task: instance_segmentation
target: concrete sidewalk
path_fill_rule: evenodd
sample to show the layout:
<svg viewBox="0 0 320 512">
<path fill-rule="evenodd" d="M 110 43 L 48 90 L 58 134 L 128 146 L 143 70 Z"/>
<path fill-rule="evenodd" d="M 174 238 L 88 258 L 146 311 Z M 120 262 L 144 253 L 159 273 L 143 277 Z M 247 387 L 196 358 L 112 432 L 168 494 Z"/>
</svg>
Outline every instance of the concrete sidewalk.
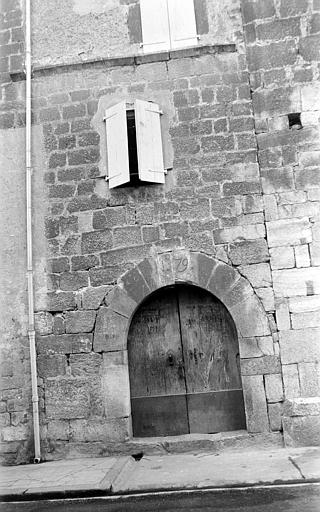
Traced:
<svg viewBox="0 0 320 512">
<path fill-rule="evenodd" d="M 255 451 L 244 451 L 217 453 L 186 453 L 177 455 L 145 456 L 139 462 L 130 457 L 91 458 L 49 462 L 33 465 L 2 467 L 0 475 L 0 495 L 3 500 L 10 500 L 92 495 L 104 495 L 171 490 L 251 486 L 271 484 L 320 481 L 320 448 L 309 447 L 294 449 L 279 449 Z"/>
</svg>

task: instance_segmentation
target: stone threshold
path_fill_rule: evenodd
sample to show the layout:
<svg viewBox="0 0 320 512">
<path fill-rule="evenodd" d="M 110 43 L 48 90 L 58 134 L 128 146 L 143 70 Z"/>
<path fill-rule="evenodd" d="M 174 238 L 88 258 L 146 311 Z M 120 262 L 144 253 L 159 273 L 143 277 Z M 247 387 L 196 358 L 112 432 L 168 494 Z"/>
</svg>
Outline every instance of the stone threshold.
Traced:
<svg viewBox="0 0 320 512">
<path fill-rule="evenodd" d="M 145 54 L 133 55 L 132 56 L 100 58 L 64 64 L 59 64 L 44 66 L 33 66 L 32 74 L 32 78 L 67 72 L 87 69 L 99 65 L 104 68 L 127 66 L 136 66 L 149 63 L 153 63 L 185 58 L 192 57 L 198 57 L 209 54 L 233 53 L 237 51 L 236 44 L 231 43 L 229 44 L 202 45 L 180 49 Z M 17 82 L 25 80 L 25 71 L 11 71 L 10 76 L 12 81 Z"/>
<path fill-rule="evenodd" d="M 228 451 L 267 450 L 284 447 L 283 437 L 282 432 L 252 433 L 242 430 L 212 434 L 188 434 L 177 436 L 154 437 L 148 438 L 133 438 L 120 444 L 116 443 L 106 449 L 104 456 L 120 454 L 123 455 L 131 455 L 138 460 L 145 455 L 153 455 L 208 452 L 213 452 L 220 453 Z"/>
</svg>

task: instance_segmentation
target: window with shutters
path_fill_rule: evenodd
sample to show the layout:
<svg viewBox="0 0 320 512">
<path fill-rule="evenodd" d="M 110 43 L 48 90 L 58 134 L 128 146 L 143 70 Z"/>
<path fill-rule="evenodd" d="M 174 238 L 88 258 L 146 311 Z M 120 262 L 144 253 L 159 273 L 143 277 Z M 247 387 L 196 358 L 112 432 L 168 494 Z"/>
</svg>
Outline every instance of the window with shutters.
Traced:
<svg viewBox="0 0 320 512">
<path fill-rule="evenodd" d="M 164 166 L 160 117 L 162 113 L 156 103 L 136 99 L 133 105 L 123 101 L 107 109 L 105 115 L 107 151 L 107 160 L 109 188 L 114 188 L 126 184 L 133 186 L 138 186 L 146 182 L 157 183 L 164 183 L 165 170 Z"/>
<path fill-rule="evenodd" d="M 147 53 L 171 49 L 176 49 L 196 45 L 198 41 L 197 34 L 194 4 L 194 0 L 140 0 L 141 20 L 142 27 L 143 49 Z"/>
</svg>

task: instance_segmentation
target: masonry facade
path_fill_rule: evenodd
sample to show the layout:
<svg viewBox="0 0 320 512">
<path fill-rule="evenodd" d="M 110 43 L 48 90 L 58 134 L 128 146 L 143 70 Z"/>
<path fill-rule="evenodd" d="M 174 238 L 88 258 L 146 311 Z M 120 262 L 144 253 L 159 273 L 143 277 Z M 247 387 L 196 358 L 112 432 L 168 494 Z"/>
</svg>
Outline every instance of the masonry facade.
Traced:
<svg viewBox="0 0 320 512">
<path fill-rule="evenodd" d="M 51 0 L 33 5 L 33 186 L 34 204 L 35 310 L 42 452 L 45 459 L 130 451 L 132 439 L 127 337 L 134 312 L 153 291 L 181 282 L 209 291 L 227 307 L 237 328 L 247 432 L 289 445 L 312 445 L 320 443 L 320 279 L 319 262 L 320 150 L 319 127 L 320 95 L 320 4 L 318 0 L 264 0 L 194 1 L 200 44 L 190 48 L 143 54 L 138 0 L 111 0 L 107 2 L 62 2 L 59 10 Z M 4 296 L 2 307 L 2 393 L 1 410 L 3 459 L 5 463 L 28 462 L 32 456 L 32 414 L 26 312 L 24 197 L 24 152 L 23 6 L 18 1 L 2 3 L 2 110 L 0 117 L 3 154 L 2 200 L 4 263 L 1 268 Z M 153 101 L 162 109 L 163 149 L 167 171 L 163 183 L 110 188 L 108 181 L 108 150 L 104 117 L 107 108 L 122 101 L 131 103 L 136 100 Z"/>
</svg>

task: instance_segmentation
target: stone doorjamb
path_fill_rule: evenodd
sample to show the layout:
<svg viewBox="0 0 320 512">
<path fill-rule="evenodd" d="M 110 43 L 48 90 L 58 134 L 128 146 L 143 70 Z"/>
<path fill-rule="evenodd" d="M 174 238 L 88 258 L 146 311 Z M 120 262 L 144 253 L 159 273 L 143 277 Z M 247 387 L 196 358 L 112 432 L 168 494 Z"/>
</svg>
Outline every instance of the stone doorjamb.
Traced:
<svg viewBox="0 0 320 512">
<path fill-rule="evenodd" d="M 102 375 L 102 387 L 106 393 L 105 402 L 112 418 L 130 417 L 130 393 L 127 348 L 127 335 L 133 315 L 141 303 L 155 290 L 178 283 L 192 284 L 208 291 L 220 300 L 229 311 L 237 328 L 240 351 L 241 370 L 248 432 L 266 432 L 270 430 L 267 403 L 264 384 L 265 365 L 274 367 L 271 372 L 281 373 L 279 358 L 272 351 L 273 343 L 267 315 L 251 285 L 236 269 L 225 263 L 203 253 L 184 250 L 177 250 L 148 257 L 120 277 L 112 292 L 108 294 L 105 300 L 107 305 L 99 310 L 94 333 L 94 351 L 103 353 L 104 361 L 104 375 Z M 261 349 L 261 357 L 257 357 L 257 350 L 264 346 L 268 347 L 266 353 Z"/>
</svg>

